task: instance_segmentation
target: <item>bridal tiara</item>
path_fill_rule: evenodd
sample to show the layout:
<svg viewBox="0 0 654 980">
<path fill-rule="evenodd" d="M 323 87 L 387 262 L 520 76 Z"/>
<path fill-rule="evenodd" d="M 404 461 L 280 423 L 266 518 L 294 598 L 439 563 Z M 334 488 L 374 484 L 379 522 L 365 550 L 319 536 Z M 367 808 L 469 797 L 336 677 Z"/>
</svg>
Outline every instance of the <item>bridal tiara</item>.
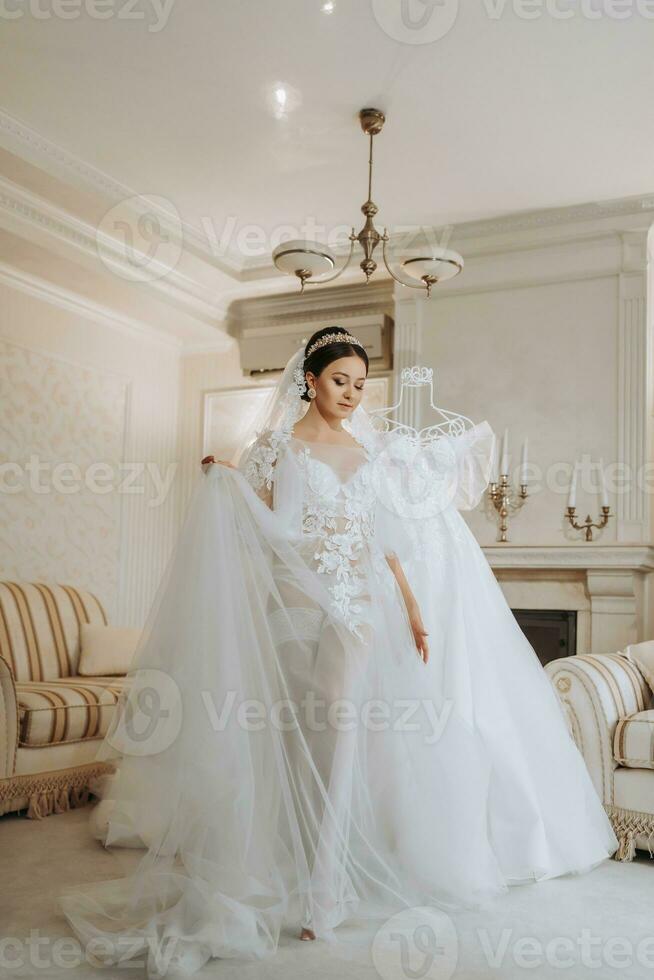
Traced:
<svg viewBox="0 0 654 980">
<path fill-rule="evenodd" d="M 330 333 L 325 335 L 312 344 L 306 353 L 305 360 L 315 351 L 330 344 L 339 343 L 348 343 L 356 345 L 363 348 L 362 342 L 349 333 L 341 333 Z"/>
</svg>

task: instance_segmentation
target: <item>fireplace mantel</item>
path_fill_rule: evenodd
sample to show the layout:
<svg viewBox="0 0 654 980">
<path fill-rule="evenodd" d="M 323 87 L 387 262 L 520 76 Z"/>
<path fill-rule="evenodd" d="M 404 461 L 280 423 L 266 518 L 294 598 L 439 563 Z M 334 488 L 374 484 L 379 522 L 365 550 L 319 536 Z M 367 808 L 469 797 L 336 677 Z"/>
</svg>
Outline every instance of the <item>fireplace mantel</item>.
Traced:
<svg viewBox="0 0 654 980">
<path fill-rule="evenodd" d="M 623 649 L 627 644 L 653 638 L 654 632 L 649 613 L 654 569 L 654 546 L 640 544 L 628 545 L 624 544 L 608 545 L 592 542 L 585 544 L 563 546 L 491 545 L 482 547 L 511 608 L 577 610 L 577 653 L 610 653 Z"/>
<path fill-rule="evenodd" d="M 611 545 L 589 542 L 588 544 L 563 546 L 553 545 L 536 546 L 522 545 L 494 545 L 484 546 L 483 550 L 492 568 L 559 569 L 624 569 L 647 573 L 654 571 L 654 546 L 639 544 L 629 545 L 621 544 Z"/>
</svg>

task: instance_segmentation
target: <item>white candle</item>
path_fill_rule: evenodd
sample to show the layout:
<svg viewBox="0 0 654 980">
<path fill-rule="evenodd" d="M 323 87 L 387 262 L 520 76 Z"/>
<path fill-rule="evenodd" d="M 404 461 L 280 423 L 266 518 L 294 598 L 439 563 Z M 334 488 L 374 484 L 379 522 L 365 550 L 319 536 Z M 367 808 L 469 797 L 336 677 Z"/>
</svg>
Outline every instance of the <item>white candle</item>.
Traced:
<svg viewBox="0 0 654 980">
<path fill-rule="evenodd" d="M 504 433 L 502 444 L 502 448 L 501 469 L 500 467 L 501 474 L 507 474 L 509 466 L 508 459 L 508 428 L 505 428 Z"/>
<path fill-rule="evenodd" d="M 490 481 L 493 483 L 499 483 L 498 468 L 498 441 L 497 436 L 494 436 L 492 447 L 491 462 L 491 468 Z"/>
<path fill-rule="evenodd" d="M 522 473 L 520 483 L 522 485 L 526 485 L 527 483 L 528 448 L 528 437 L 525 437 L 522 448 L 521 465 L 521 469 Z"/>
<path fill-rule="evenodd" d="M 603 459 L 600 457 L 599 466 L 601 493 L 601 504 L 604 508 L 609 506 L 608 494 L 605 477 Z"/>
<path fill-rule="evenodd" d="M 575 460 L 572 473 L 568 499 L 568 507 L 573 509 L 576 505 L 576 491 L 577 479 L 578 461 Z"/>
</svg>

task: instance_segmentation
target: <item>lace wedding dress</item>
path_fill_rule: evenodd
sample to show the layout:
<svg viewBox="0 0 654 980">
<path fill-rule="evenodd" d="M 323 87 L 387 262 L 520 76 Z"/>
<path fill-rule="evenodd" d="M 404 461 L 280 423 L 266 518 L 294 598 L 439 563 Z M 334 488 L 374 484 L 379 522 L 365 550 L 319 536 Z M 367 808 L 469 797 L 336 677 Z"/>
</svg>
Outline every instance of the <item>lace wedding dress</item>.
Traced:
<svg viewBox="0 0 654 980">
<path fill-rule="evenodd" d="M 173 556 L 150 614 L 130 675 L 130 685 L 99 755 L 119 759 L 119 767 L 93 815 L 94 832 L 108 846 L 141 846 L 145 851 L 134 871 L 124 878 L 75 886 L 58 898 L 69 923 L 102 966 L 141 954 L 150 977 L 193 974 L 211 957 L 264 957 L 276 952 L 281 930 L 311 926 L 318 939 L 339 942 L 337 925 L 353 917 L 378 919 L 410 906 L 482 907 L 516 883 L 590 869 L 612 853 L 618 844 L 563 717 L 562 709 L 534 653 L 518 627 L 460 510 L 477 504 L 487 482 L 492 434 L 488 424 L 423 445 L 414 433 L 378 434 L 359 409 L 352 417 L 350 446 L 306 442 L 292 434 L 297 411 L 284 412 L 284 425 L 264 430 L 236 471 L 215 464 L 198 482 Z M 386 559 L 397 555 L 420 602 L 432 652 L 426 665 L 417 654 L 399 586 Z"/>
</svg>

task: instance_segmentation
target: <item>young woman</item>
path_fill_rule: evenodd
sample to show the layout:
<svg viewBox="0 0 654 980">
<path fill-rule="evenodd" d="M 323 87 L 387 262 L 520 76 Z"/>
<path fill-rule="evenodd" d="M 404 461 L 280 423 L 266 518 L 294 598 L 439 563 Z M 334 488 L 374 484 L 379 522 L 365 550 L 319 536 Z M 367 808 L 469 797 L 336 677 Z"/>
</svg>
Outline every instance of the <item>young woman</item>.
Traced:
<svg viewBox="0 0 654 980">
<path fill-rule="evenodd" d="M 59 904 L 81 939 L 103 941 L 102 964 L 146 952 L 148 975 L 191 974 L 213 956 L 262 957 L 275 952 L 282 927 L 300 925 L 302 939 L 340 940 L 334 928 L 351 917 L 380 919 L 404 907 L 479 908 L 513 884 L 588 870 L 613 853 L 618 843 L 566 725 L 560 704 L 459 511 L 476 505 L 488 481 L 493 434 L 486 421 L 465 433 L 421 444 L 417 433 L 379 433 L 360 404 L 369 364 L 361 342 L 339 326 L 317 332 L 290 360 L 255 439 L 234 467 L 208 458 L 130 671 L 128 690 L 98 756 L 121 759 L 94 817 L 95 833 L 107 844 L 144 846 L 147 852 L 127 877 L 68 889 Z"/>
<path fill-rule="evenodd" d="M 342 607 L 361 604 L 361 593 L 353 590 L 364 587 L 361 580 L 373 572 L 363 563 L 367 537 L 373 539 L 372 509 L 375 501 L 369 501 L 370 514 L 363 511 L 356 521 L 348 511 L 348 503 L 359 492 L 363 498 L 364 481 L 360 480 L 353 489 L 346 486 L 349 477 L 353 477 L 366 459 L 365 448 L 343 426 L 360 404 L 368 371 L 368 357 L 363 347 L 343 329 L 330 327 L 316 333 L 306 345 L 300 399 L 308 403 L 308 410 L 295 425 L 288 439 L 289 449 L 305 462 L 304 473 L 309 456 L 337 474 L 340 485 L 334 497 L 332 473 L 327 474 L 327 500 L 320 500 L 319 491 L 310 504 L 312 529 L 307 528 L 307 513 L 296 516 L 303 521 L 303 540 L 300 549 L 308 563 L 318 572 L 329 572 L 331 594 L 339 594 Z M 273 493 L 274 475 L 280 435 L 269 429 L 255 444 L 244 463 L 245 476 L 265 503 L 278 512 L 289 512 L 288 501 Z M 386 554 L 386 559 L 402 595 L 418 652 L 426 664 L 428 657 L 428 644 L 418 605 L 396 555 Z M 203 465 L 219 462 L 231 466 L 229 462 L 216 460 L 211 454 L 202 460 Z"/>
</svg>

